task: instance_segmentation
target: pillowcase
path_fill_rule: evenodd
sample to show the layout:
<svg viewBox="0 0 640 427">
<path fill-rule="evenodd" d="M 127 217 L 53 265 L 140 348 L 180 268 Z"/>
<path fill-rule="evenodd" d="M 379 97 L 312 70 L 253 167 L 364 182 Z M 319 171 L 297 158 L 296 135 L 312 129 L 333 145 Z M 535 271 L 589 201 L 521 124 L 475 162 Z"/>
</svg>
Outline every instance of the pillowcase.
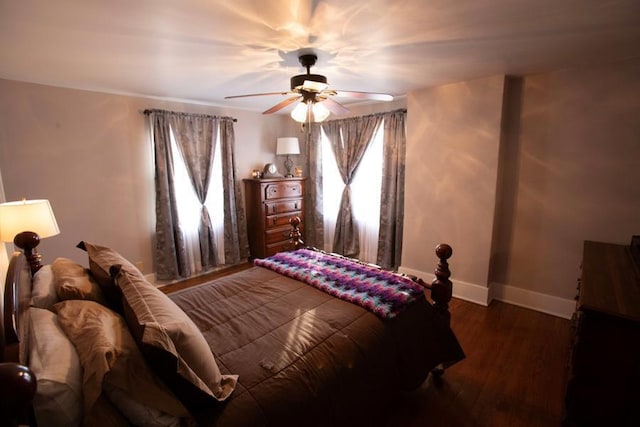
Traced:
<svg viewBox="0 0 640 427">
<path fill-rule="evenodd" d="M 52 310 L 53 305 L 59 301 L 55 288 L 52 269 L 51 265 L 47 264 L 40 268 L 33 277 L 31 302 L 31 306 L 44 309 Z"/>
<path fill-rule="evenodd" d="M 212 403 L 225 400 L 233 391 L 237 382 L 238 375 L 222 375 L 209 346 L 201 333 L 191 319 L 172 301 L 163 293 L 139 275 L 130 274 L 125 268 L 113 267 L 112 273 L 123 295 L 123 311 L 130 331 L 138 343 L 150 366 L 190 410 L 196 410 L 203 407 L 210 407 Z"/>
<path fill-rule="evenodd" d="M 77 247 L 87 252 L 89 261 L 89 265 L 91 273 L 99 285 L 108 301 L 110 307 L 121 313 L 121 301 L 122 295 L 115 283 L 109 272 L 112 265 L 120 265 L 132 274 L 137 274 L 143 277 L 141 272 L 131 263 L 117 252 L 110 248 L 93 244 L 85 241 L 77 243 Z"/>
<path fill-rule="evenodd" d="M 54 285 L 59 300 L 78 299 L 92 300 L 103 304 L 106 302 L 102 292 L 98 284 L 89 275 L 89 271 L 81 265 L 69 259 L 60 257 L 54 260 L 51 267 L 53 273 Z"/>
<path fill-rule="evenodd" d="M 180 418 L 168 414 L 140 403 L 130 398 L 122 389 L 118 388 L 105 381 L 103 388 L 110 402 L 112 402 L 126 418 L 131 425 L 143 427 L 145 426 L 162 427 L 180 427 L 182 424 Z"/>
<path fill-rule="evenodd" d="M 34 399 L 34 412 L 38 424 L 55 427 L 79 426 L 82 420 L 82 368 L 75 348 L 62 329 L 54 313 L 46 309 L 31 307 L 29 311 L 30 322 L 29 343 L 29 364 L 37 380 L 37 390 Z"/>
<path fill-rule="evenodd" d="M 83 369 L 84 417 L 84 425 L 97 425 L 100 421 L 99 406 L 95 406 L 103 395 L 103 388 L 119 389 L 129 398 L 155 410 L 179 417 L 188 415 L 186 409 L 166 387 L 152 372 L 145 362 L 122 317 L 108 308 L 93 301 L 83 300 L 66 300 L 55 305 L 61 327 L 75 346 Z"/>
</svg>

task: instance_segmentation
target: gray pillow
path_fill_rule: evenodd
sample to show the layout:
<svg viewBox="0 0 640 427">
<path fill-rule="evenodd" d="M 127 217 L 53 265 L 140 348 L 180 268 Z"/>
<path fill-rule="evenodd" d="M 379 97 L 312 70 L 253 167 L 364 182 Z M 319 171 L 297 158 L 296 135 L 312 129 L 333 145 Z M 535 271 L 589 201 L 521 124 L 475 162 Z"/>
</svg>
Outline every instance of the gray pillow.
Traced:
<svg viewBox="0 0 640 427">
<path fill-rule="evenodd" d="M 195 410 L 205 407 L 210 407 L 212 403 L 225 400 L 233 391 L 237 382 L 238 375 L 222 375 L 211 350 L 202 334 L 190 318 L 167 296 L 139 275 L 132 274 L 126 269 L 114 267 L 112 273 L 123 295 L 123 312 L 131 333 L 138 343 L 149 364 L 156 373 L 172 390 L 188 409 Z"/>
</svg>

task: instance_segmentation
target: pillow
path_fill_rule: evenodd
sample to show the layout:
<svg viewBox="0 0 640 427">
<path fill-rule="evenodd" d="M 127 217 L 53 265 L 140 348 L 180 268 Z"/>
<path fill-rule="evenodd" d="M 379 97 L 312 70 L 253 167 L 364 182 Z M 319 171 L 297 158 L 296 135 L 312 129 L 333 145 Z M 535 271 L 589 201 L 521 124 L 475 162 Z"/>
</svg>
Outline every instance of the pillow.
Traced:
<svg viewBox="0 0 640 427">
<path fill-rule="evenodd" d="M 121 389 L 114 386 L 109 383 L 105 382 L 103 388 L 110 402 L 112 402 L 126 418 L 129 422 L 135 426 L 172 427 L 181 427 L 181 422 L 180 418 L 165 413 L 157 409 L 149 407 L 134 400 Z"/>
<path fill-rule="evenodd" d="M 81 424 L 82 418 L 82 368 L 75 348 L 62 330 L 55 314 L 47 309 L 31 307 L 29 315 L 30 319 L 29 348 L 29 364 L 37 380 L 37 390 L 34 399 L 34 411 L 36 419 L 39 425 L 55 427 L 77 426 Z"/>
<path fill-rule="evenodd" d="M 121 301 L 122 295 L 115 283 L 109 272 L 112 265 L 120 265 L 132 274 L 137 274 L 142 276 L 142 273 L 131 263 L 117 252 L 110 248 L 97 245 L 84 241 L 77 243 L 78 248 L 86 251 L 88 255 L 90 271 L 102 290 L 111 307 L 121 313 Z"/>
<path fill-rule="evenodd" d="M 225 400 L 233 391 L 237 382 L 238 375 L 222 375 L 209 346 L 201 333 L 191 319 L 172 301 L 163 293 L 139 275 L 130 274 L 128 270 L 117 267 L 112 268 L 112 273 L 123 294 L 123 310 L 129 329 L 139 345 L 149 364 L 156 373 L 174 392 L 187 408 L 194 410 L 204 407 L 210 407 L 212 403 Z"/>
<path fill-rule="evenodd" d="M 37 271 L 33 278 L 31 306 L 51 310 L 54 304 L 59 301 L 55 289 L 52 269 L 52 265 L 45 265 Z"/>
<path fill-rule="evenodd" d="M 67 300 L 54 305 L 62 328 L 75 346 L 83 369 L 84 417 L 84 425 L 96 425 L 99 421 L 99 413 L 94 406 L 103 395 L 103 389 L 108 387 L 118 389 L 131 399 L 156 410 L 178 417 L 189 415 L 184 407 L 166 387 L 155 376 L 146 364 L 122 317 L 108 308 L 93 301 L 83 300 Z"/>
<path fill-rule="evenodd" d="M 98 284 L 89 275 L 89 271 L 81 265 L 69 259 L 60 257 L 55 259 L 51 265 L 53 273 L 54 285 L 59 300 L 80 299 L 92 300 L 104 304 L 106 301 Z"/>
</svg>

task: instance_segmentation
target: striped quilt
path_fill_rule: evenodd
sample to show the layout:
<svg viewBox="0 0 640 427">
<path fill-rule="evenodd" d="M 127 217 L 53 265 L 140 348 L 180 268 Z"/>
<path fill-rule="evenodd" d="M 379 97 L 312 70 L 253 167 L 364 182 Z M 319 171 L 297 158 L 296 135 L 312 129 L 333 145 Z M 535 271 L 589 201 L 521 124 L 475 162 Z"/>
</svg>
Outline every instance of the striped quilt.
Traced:
<svg viewBox="0 0 640 427">
<path fill-rule="evenodd" d="M 331 295 L 360 306 L 372 312 L 380 317 L 389 319 L 394 317 L 406 307 L 418 298 L 424 298 L 424 288 L 407 277 L 369 265 L 345 258 L 310 249 L 300 249 L 290 252 L 281 252 L 267 258 L 254 260 L 254 265 L 265 267 L 283 275 L 306 283 Z"/>
</svg>

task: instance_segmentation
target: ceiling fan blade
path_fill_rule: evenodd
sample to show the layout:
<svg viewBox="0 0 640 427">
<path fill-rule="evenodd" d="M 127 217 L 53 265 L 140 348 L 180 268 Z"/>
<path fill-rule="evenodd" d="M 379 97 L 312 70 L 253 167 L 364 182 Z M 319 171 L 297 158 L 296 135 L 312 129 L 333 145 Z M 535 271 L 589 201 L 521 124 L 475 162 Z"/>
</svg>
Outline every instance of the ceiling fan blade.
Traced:
<svg viewBox="0 0 640 427">
<path fill-rule="evenodd" d="M 320 100 L 319 101 L 319 102 L 323 102 L 324 104 L 327 108 L 329 110 L 334 114 L 339 115 L 343 115 L 348 113 L 349 111 L 348 109 L 339 103 L 328 97 Z"/>
<path fill-rule="evenodd" d="M 270 114 L 278 111 L 284 108 L 292 103 L 302 99 L 304 97 L 300 96 L 295 96 L 290 98 L 289 98 L 279 103 L 267 110 L 262 113 L 263 114 Z"/>
<path fill-rule="evenodd" d="M 248 97 L 262 96 L 283 95 L 289 95 L 293 93 L 289 92 L 270 92 L 272 93 L 267 93 L 247 94 L 243 95 L 227 96 L 223 99 L 243 98 Z"/>
<path fill-rule="evenodd" d="M 378 93 L 365 92 L 351 91 L 335 90 L 336 96 L 341 96 L 361 99 L 365 99 L 383 101 L 393 101 L 393 96 L 388 94 Z"/>
</svg>

